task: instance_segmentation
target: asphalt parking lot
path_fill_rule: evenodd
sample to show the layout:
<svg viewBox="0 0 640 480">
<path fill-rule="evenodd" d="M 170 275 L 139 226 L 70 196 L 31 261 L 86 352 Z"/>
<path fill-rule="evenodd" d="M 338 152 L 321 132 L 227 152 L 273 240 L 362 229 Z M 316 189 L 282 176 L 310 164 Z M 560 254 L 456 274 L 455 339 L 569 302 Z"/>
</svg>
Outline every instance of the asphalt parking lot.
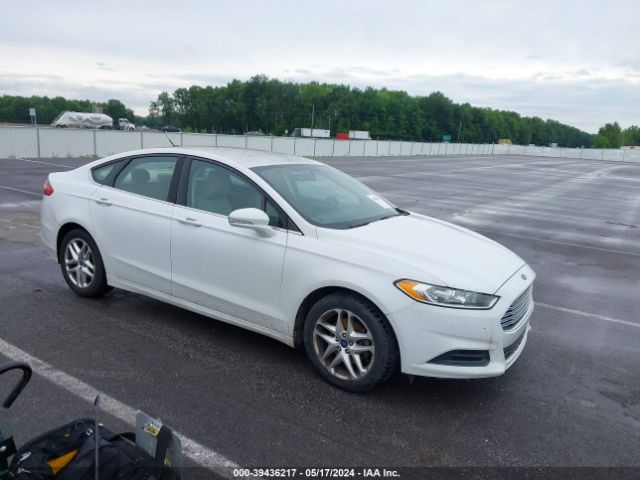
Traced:
<svg viewBox="0 0 640 480">
<path fill-rule="evenodd" d="M 202 445 L 243 466 L 640 466 L 640 165 L 553 158 L 487 156 L 481 157 L 321 158 L 359 179 L 401 207 L 439 218 L 476 230 L 517 252 L 538 274 L 534 295 L 537 303 L 528 345 L 515 365 L 501 378 L 455 381 L 397 376 L 368 395 L 347 394 L 328 385 L 316 375 L 302 353 L 268 338 L 118 289 L 99 301 L 79 298 L 68 289 L 55 263 L 38 243 L 38 211 L 42 185 L 47 174 L 85 163 L 84 159 L 0 160 L 0 339 L 120 401 L 155 414 Z M 38 375 L 10 412 L 19 441 L 72 418 L 92 413 L 90 404 Z M 118 429 L 127 427 L 118 420 L 104 418 Z"/>
</svg>

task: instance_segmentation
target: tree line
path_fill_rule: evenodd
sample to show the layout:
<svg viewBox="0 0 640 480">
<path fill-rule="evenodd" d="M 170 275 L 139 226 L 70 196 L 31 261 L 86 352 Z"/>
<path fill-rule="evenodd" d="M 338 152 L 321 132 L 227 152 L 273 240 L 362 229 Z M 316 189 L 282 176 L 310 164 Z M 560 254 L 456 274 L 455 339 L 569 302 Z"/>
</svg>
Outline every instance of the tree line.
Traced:
<svg viewBox="0 0 640 480">
<path fill-rule="evenodd" d="M 21 97 L 4 95 L 0 97 L 0 121 L 29 123 L 29 107 L 36 107 L 39 124 L 51 123 L 58 114 L 65 110 L 89 112 L 98 107 L 115 119 L 123 117 L 152 128 L 168 124 L 175 125 L 188 132 L 240 134 L 249 131 L 261 131 L 266 134 L 286 135 L 298 127 L 328 128 L 333 135 L 350 130 L 368 130 L 373 138 L 418 141 L 441 141 L 446 134 L 454 141 L 474 143 L 493 143 L 504 137 L 517 144 L 547 145 L 553 143 L 566 147 L 616 148 L 622 145 L 640 145 L 640 127 L 634 126 L 622 130 L 618 123 L 608 123 L 595 135 L 554 120 L 522 116 L 515 112 L 455 103 L 438 91 L 425 96 L 412 96 L 403 91 L 369 88 L 361 89 L 343 85 L 314 82 L 300 83 L 276 80 L 259 74 L 246 81 L 234 80 L 223 86 L 194 86 L 176 89 L 173 93 L 163 92 L 150 104 L 148 117 L 136 117 L 132 110 L 116 99 L 96 104 L 88 100 L 69 100 L 62 97 Z"/>
<path fill-rule="evenodd" d="M 631 146 L 640 146 L 640 127 L 633 125 L 623 130 L 617 122 L 608 123 L 601 127 L 598 132 L 594 137 L 593 146 L 596 148 L 618 148 L 624 145 Z"/>
<path fill-rule="evenodd" d="M 164 123 L 173 123 L 189 131 L 228 133 L 240 133 L 257 130 L 276 135 L 283 135 L 298 127 L 312 127 L 330 129 L 333 135 L 350 130 L 368 130 L 373 138 L 421 141 L 440 141 L 444 135 L 451 135 L 452 141 L 483 143 L 497 142 L 501 138 L 509 138 L 513 143 L 545 145 L 553 142 L 566 147 L 591 146 L 593 135 L 553 120 L 544 120 L 538 117 L 524 117 L 514 112 L 472 106 L 468 103 L 457 104 L 438 91 L 426 96 L 411 96 L 403 91 L 369 88 L 361 89 L 343 85 L 314 82 L 305 83 L 285 82 L 260 75 L 245 81 L 233 80 L 224 86 L 179 88 L 172 94 L 163 91 L 150 106 L 150 114 Z"/>
<path fill-rule="evenodd" d="M 116 99 L 111 99 L 103 103 L 86 100 L 72 100 L 59 96 L 54 97 L 40 96 L 33 96 L 29 97 L 2 95 L 0 99 L 0 121 L 16 123 L 31 123 L 29 108 L 36 108 L 37 124 L 50 124 L 58 115 L 64 111 L 93 112 L 100 108 L 102 112 L 112 117 L 116 122 L 118 118 L 126 118 L 132 121 L 136 120 L 143 121 L 143 117 L 136 117 L 132 109 L 128 108 L 120 101 Z"/>
</svg>

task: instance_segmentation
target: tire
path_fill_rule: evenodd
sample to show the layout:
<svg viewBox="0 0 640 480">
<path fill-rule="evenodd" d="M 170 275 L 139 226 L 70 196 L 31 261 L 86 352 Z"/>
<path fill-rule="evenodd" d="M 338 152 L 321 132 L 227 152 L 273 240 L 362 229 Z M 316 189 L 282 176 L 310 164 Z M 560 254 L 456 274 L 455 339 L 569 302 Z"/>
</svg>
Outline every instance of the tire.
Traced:
<svg viewBox="0 0 640 480">
<path fill-rule="evenodd" d="M 70 288 L 77 294 L 84 297 L 97 297 L 112 289 L 107 283 L 104 265 L 98 248 L 91 236 L 85 230 L 75 229 L 66 234 L 62 240 L 59 255 L 59 261 L 64 279 Z"/>
<path fill-rule="evenodd" d="M 303 341 L 307 355 L 322 377 L 331 384 L 349 392 L 366 392 L 388 379 L 397 369 L 399 362 L 399 354 L 396 339 L 390 324 L 382 313 L 370 302 L 355 294 L 345 292 L 331 294 L 319 300 L 309 311 L 306 317 L 303 332 Z"/>
</svg>

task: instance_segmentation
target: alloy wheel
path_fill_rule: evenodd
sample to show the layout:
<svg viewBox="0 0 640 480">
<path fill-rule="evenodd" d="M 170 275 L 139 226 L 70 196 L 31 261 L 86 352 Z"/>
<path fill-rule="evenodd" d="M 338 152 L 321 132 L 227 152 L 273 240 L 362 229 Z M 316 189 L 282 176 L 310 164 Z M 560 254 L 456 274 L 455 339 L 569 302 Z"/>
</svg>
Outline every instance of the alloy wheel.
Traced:
<svg viewBox="0 0 640 480">
<path fill-rule="evenodd" d="M 90 286 L 94 279 L 95 275 L 95 263 L 93 253 L 88 243 L 81 239 L 76 238 L 70 241 L 67 245 L 64 255 L 64 266 L 68 277 L 72 284 L 81 288 L 86 288 Z"/>
<path fill-rule="evenodd" d="M 334 308 L 323 313 L 315 322 L 313 333 L 313 346 L 318 359 L 321 363 L 332 375 L 343 380 L 359 380 L 368 374 L 373 364 L 375 353 L 374 340 L 370 330 L 362 319 L 352 312 L 346 309 Z"/>
</svg>

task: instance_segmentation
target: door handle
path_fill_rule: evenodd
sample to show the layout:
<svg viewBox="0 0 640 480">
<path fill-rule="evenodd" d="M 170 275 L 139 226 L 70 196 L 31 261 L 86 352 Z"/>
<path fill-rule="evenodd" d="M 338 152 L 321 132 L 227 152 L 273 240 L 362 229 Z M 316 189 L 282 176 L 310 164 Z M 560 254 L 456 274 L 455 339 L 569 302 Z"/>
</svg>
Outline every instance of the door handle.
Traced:
<svg viewBox="0 0 640 480">
<path fill-rule="evenodd" d="M 103 205 L 106 206 L 110 206 L 113 204 L 106 198 L 99 198 L 95 200 L 97 204 Z"/>
<path fill-rule="evenodd" d="M 179 222 L 186 225 L 190 225 L 192 226 L 199 227 L 201 226 L 201 222 L 193 218 L 188 217 L 186 218 L 182 218 L 178 219 Z"/>
</svg>

